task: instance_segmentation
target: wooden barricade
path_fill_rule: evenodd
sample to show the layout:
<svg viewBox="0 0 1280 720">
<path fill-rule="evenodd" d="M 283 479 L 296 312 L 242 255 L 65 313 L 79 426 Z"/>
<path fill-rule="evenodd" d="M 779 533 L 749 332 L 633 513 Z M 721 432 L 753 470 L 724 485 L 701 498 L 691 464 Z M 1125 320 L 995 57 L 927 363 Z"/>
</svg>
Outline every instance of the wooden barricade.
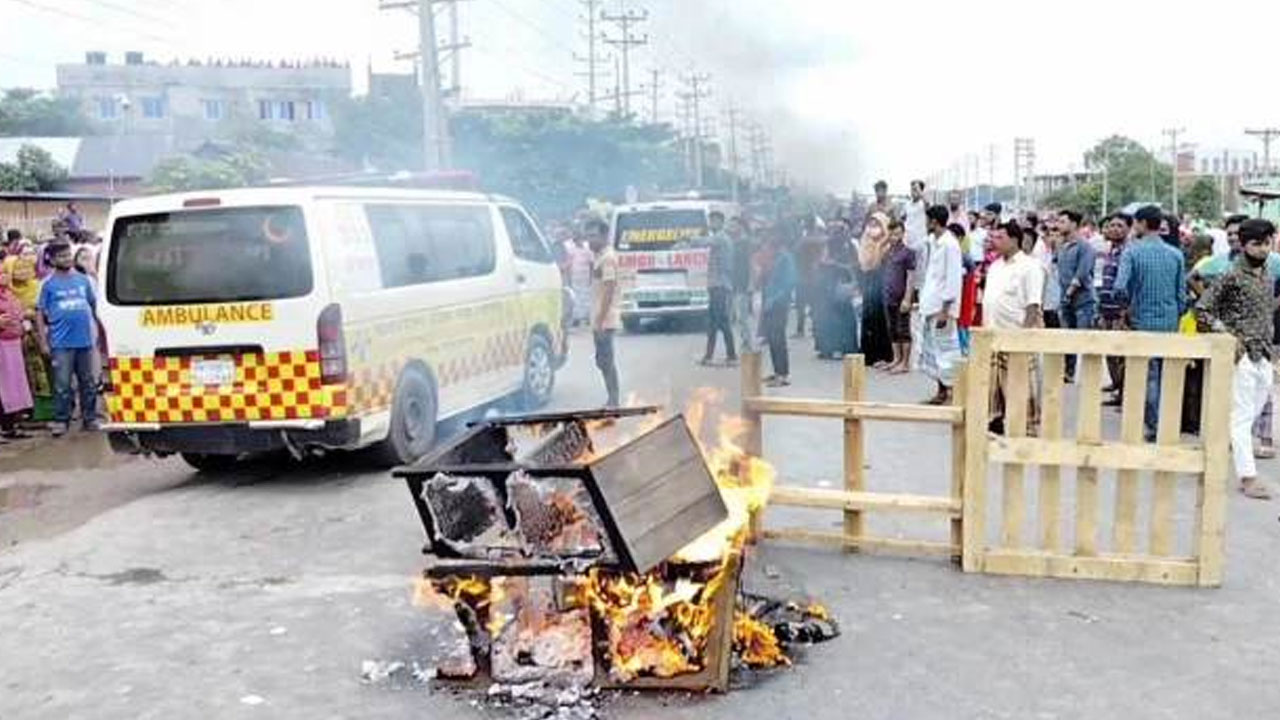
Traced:
<svg viewBox="0 0 1280 720">
<path fill-rule="evenodd" d="M 967 441 L 963 487 L 963 568 L 967 572 L 1215 586 L 1222 583 L 1224 515 L 1229 458 L 1229 424 L 1236 342 L 1231 336 L 1038 330 L 974 330 L 966 401 Z M 1122 358 L 1125 366 L 1121 428 L 1118 441 L 1104 439 L 1102 416 L 1103 367 L 1106 356 Z M 1187 443 L 1181 439 L 1181 418 L 1187 370 L 1194 363 L 1203 363 L 1201 442 Z M 1161 398 L 1155 444 L 1145 442 L 1143 413 L 1150 360 L 1162 359 Z M 1074 437 L 1064 430 L 1064 370 L 1067 356 L 1078 355 L 1078 402 Z M 989 434 L 988 423 L 994 370 L 1000 362 L 1006 363 L 1004 434 Z M 1191 519 L 1190 537 L 1183 537 L 1184 552 L 1178 553 L 1176 511 L 1179 477 L 1194 477 L 1195 505 L 1182 513 Z M 1028 395 L 1036 385 L 1031 374 L 1038 360 L 1042 370 L 1042 419 L 1038 433 L 1028 431 Z M 1113 471 L 1115 478 L 1114 511 L 1105 514 L 1100 507 L 1099 471 Z M 995 528 L 986 527 L 996 510 L 989 491 L 988 463 L 999 464 L 1000 503 Z M 1141 474 L 1153 475 L 1145 514 L 1146 538 L 1140 538 Z M 1030 518 L 1026 467 L 1039 467 L 1035 514 Z M 1064 507 L 1063 468 L 1075 468 L 1073 508 Z M 1111 528 L 1100 527 L 1109 517 Z"/>
<path fill-rule="evenodd" d="M 844 490 L 829 490 L 780 485 L 774 488 L 769 505 L 842 510 L 844 514 L 843 532 L 836 533 L 794 528 L 762 530 L 759 517 L 753 519 L 752 536 L 836 544 L 850 551 L 874 549 L 945 555 L 960 561 L 962 544 L 962 499 L 965 465 L 964 382 L 959 383 L 951 406 L 904 405 L 864 401 L 866 367 L 862 355 L 847 357 L 844 363 L 844 401 L 766 397 L 763 392 L 759 354 L 747 354 L 742 363 L 742 416 L 747 426 L 742 448 L 757 456 L 763 456 L 762 418 L 767 415 L 842 419 L 844 426 Z M 949 494 L 942 497 L 869 492 L 864 472 L 864 421 L 878 421 L 946 424 L 952 426 L 952 469 Z M 897 539 L 871 536 L 865 532 L 864 514 L 871 512 L 918 513 L 934 514 L 950 520 L 951 542 Z"/>
</svg>

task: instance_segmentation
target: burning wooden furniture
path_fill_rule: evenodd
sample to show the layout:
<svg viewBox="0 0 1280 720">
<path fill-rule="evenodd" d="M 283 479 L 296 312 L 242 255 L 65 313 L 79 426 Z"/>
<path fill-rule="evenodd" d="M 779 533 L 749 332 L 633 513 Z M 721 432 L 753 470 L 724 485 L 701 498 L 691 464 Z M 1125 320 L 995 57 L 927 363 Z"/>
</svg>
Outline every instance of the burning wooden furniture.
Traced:
<svg viewBox="0 0 1280 720">
<path fill-rule="evenodd" d="M 732 518 L 695 438 L 680 415 L 664 422 L 654 422 L 655 407 L 634 410 L 538 415 L 483 423 L 416 465 L 395 471 L 407 483 L 427 535 L 424 591 L 452 603 L 469 635 L 471 657 L 440 667 L 440 676 L 455 679 L 489 678 L 500 683 L 540 682 L 617 687 L 726 690 L 733 643 L 734 603 L 738 588 L 740 549 L 727 540 L 700 551 L 697 547 Z M 601 453 L 597 436 L 616 432 L 619 423 L 649 419 L 653 426 L 632 439 Z"/>
</svg>

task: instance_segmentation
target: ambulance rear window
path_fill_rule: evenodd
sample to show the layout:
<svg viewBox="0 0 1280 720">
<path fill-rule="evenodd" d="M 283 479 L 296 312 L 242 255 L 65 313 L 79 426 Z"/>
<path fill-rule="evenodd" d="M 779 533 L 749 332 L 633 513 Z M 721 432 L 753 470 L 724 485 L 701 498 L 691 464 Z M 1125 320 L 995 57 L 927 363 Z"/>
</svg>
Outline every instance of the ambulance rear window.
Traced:
<svg viewBox="0 0 1280 720">
<path fill-rule="evenodd" d="M 311 292 L 313 283 L 309 246 L 301 209 L 295 206 L 218 208 L 118 218 L 114 225 L 108 269 L 107 296 L 112 303 L 120 305 L 186 304 L 282 299 L 305 296 Z"/>
<path fill-rule="evenodd" d="M 706 211 L 695 209 L 654 209 L 635 212 L 620 212 L 617 216 L 615 226 L 615 247 L 620 251 L 661 251 L 688 247 L 695 244 L 708 234 L 708 220 Z"/>
</svg>

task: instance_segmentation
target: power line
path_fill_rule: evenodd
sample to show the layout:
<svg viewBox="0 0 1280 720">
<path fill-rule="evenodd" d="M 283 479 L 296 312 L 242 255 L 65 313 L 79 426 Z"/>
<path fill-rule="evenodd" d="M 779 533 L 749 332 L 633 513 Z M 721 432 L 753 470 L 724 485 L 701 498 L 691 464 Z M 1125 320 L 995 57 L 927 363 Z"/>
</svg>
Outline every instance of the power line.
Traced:
<svg viewBox="0 0 1280 720">
<path fill-rule="evenodd" d="M 104 19 L 96 18 L 69 10 L 38 3 L 33 0 L 7 0 L 29 8 L 94 25 L 97 29 L 101 29 Z M 148 32 L 130 28 L 129 33 L 138 37 L 158 41 L 172 48 L 173 44 L 172 39 L 153 34 Z"/>
<path fill-rule="evenodd" d="M 132 8 L 115 3 L 108 0 L 82 0 L 93 5 L 137 18 L 149 22 L 158 24 L 170 29 L 174 28 L 175 24 L 172 20 L 163 18 L 136 10 Z"/>
<path fill-rule="evenodd" d="M 552 76 L 537 70 L 529 66 L 511 62 L 511 57 L 497 54 L 477 45 L 474 50 L 494 60 L 501 62 L 504 66 L 513 68 L 523 71 L 528 74 L 553 84 L 566 90 L 572 90 L 572 86 L 565 82 Z"/>
<path fill-rule="evenodd" d="M 537 32 L 541 37 L 547 41 L 549 47 L 560 49 L 563 47 L 563 42 L 557 38 L 555 34 L 540 24 L 535 22 L 528 17 L 512 8 L 501 0 L 490 0 L 493 4 L 501 10 L 507 15 Z"/>
</svg>

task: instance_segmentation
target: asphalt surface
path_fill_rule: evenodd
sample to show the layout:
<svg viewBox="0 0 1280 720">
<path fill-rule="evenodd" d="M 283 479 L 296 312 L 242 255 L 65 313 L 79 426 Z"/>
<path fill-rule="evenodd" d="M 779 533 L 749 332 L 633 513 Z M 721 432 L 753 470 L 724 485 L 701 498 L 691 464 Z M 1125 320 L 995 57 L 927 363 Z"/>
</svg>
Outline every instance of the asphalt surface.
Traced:
<svg viewBox="0 0 1280 720">
<path fill-rule="evenodd" d="M 363 660 L 426 662 L 438 640 L 439 618 L 410 604 L 410 580 L 420 571 L 422 533 L 404 486 L 358 457 L 342 456 L 301 464 L 264 462 L 225 476 L 197 474 L 179 461 L 113 457 L 99 436 L 0 446 L 0 718 L 358 718 L 376 717 L 486 718 L 504 716 L 403 677 L 369 685 L 360 680 Z M 946 561 L 846 554 L 767 542 L 749 558 L 749 588 L 819 598 L 843 624 L 843 637 L 803 652 L 796 667 L 767 676 L 738 679 L 739 688 L 724 697 L 624 696 L 606 709 L 609 717 L 630 720 L 653 718 L 1263 718 L 1280 716 L 1280 623 L 1275 620 L 1280 594 L 1280 503 L 1258 503 L 1233 495 L 1229 503 L 1227 576 L 1223 589 L 1205 590 L 964 575 Z M 620 337 L 618 350 L 625 390 L 638 400 L 682 406 L 700 387 L 721 388 L 724 407 L 737 406 L 736 371 L 695 367 L 702 340 L 693 334 Z M 884 491 L 944 492 L 949 481 L 949 438 L 941 428 L 871 424 L 867 435 L 869 485 Z M 786 419 L 766 423 L 766 455 L 789 483 L 837 486 L 841 468 L 839 423 Z M 588 407 L 604 399 L 586 337 L 579 337 L 556 393 L 557 408 Z M 839 398 L 839 366 L 813 360 L 797 341 L 794 396 Z M 890 378 L 872 373 L 870 398 L 909 402 L 926 396 L 929 384 L 920 377 Z M 871 530 L 890 537 L 946 538 L 945 522 L 872 518 Z M 770 511 L 768 525 L 833 529 L 841 522 L 836 512 Z M 1185 501 L 1178 512 L 1185 530 L 1190 519 Z M 1262 473 L 1275 478 L 1277 463 L 1265 462 Z"/>
</svg>

